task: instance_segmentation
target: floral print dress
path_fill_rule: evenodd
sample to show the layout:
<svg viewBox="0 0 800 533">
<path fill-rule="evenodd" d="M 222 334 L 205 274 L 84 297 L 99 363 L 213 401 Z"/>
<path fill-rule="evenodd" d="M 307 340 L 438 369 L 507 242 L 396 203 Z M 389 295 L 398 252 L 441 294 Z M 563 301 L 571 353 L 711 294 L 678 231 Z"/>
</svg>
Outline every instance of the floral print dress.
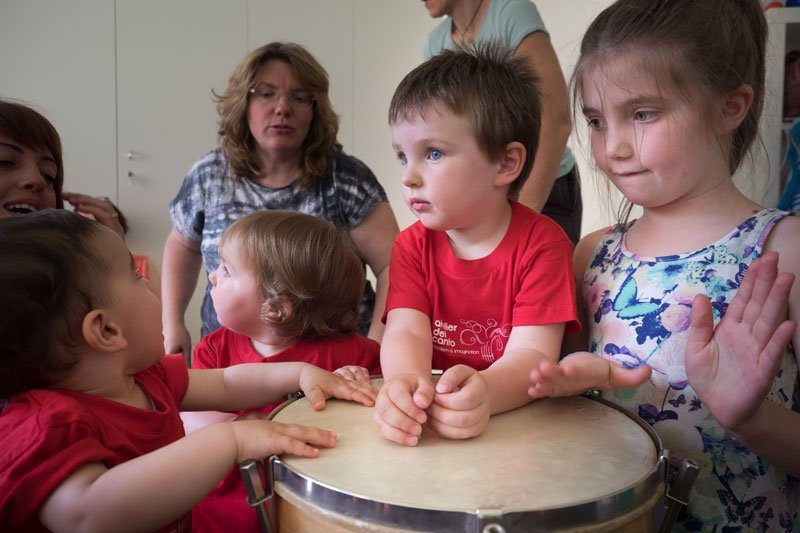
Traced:
<svg viewBox="0 0 800 533">
<path fill-rule="evenodd" d="M 650 380 L 638 388 L 604 393 L 604 397 L 639 415 L 654 427 L 675 464 L 685 457 L 697 462 L 702 468 L 689 499 L 687 516 L 676 525 L 675 531 L 800 531 L 800 490 L 798 481 L 751 452 L 733 435 L 720 426 L 689 384 L 684 367 L 684 350 L 691 320 L 691 304 L 695 295 L 702 292 L 710 297 L 716 324 L 724 314 L 750 264 L 761 255 L 764 242 L 773 226 L 788 213 L 766 209 L 746 220 L 719 241 L 692 253 L 654 258 L 639 256 L 627 250 L 624 242 L 625 234 L 634 222 L 612 228 L 601 238 L 583 280 L 583 292 L 592 352 L 628 367 L 649 364 L 653 370 Z M 800 382 L 794 348 L 789 345 L 768 400 L 800 412 Z"/>
</svg>

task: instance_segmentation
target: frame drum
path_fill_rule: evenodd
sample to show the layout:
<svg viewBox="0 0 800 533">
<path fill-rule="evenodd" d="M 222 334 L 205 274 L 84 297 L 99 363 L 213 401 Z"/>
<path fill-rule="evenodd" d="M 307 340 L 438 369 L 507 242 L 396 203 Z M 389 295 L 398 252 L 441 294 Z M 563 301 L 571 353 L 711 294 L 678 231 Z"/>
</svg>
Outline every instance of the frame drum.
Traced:
<svg viewBox="0 0 800 533">
<path fill-rule="evenodd" d="M 667 457 L 655 432 L 643 420 L 603 400 L 578 396 L 569 398 L 541 399 L 512 411 L 492 416 L 484 434 L 469 440 L 445 440 L 426 428 L 417 447 L 403 447 L 380 438 L 372 422 L 373 409 L 351 402 L 330 399 L 323 411 L 314 411 L 305 398 L 289 401 L 277 409 L 270 418 L 280 422 L 315 426 L 337 432 L 337 447 L 320 450 L 319 458 L 271 457 L 270 464 L 274 494 L 271 515 L 277 511 L 277 530 L 295 532 L 414 531 L 502 533 L 508 531 L 653 531 L 652 511 L 657 501 L 664 496 Z M 377 388 L 382 380 L 372 380 Z"/>
</svg>

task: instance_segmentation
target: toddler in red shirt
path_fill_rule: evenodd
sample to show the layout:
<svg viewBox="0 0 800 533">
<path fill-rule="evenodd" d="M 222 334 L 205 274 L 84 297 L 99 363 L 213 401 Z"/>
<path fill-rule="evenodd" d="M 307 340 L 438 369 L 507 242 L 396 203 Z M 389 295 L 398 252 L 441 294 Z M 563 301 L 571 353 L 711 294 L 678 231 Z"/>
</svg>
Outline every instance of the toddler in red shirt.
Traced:
<svg viewBox="0 0 800 533">
<path fill-rule="evenodd" d="M 216 424 L 185 437 L 178 409 L 242 409 L 275 401 L 301 388 L 314 407 L 321 410 L 327 397 L 334 396 L 373 405 L 374 390 L 303 362 L 274 365 L 268 370 L 262 365 L 241 365 L 222 370 L 187 370 L 181 357 L 164 357 L 160 301 L 137 271 L 121 236 L 106 227 L 66 210 L 47 210 L 23 216 L 0 220 L 0 299 L 8 310 L 0 323 L 4 345 L 0 353 L 0 397 L 6 398 L 0 417 L 0 530 L 99 530 L 186 531 L 190 526 L 188 511 L 238 462 L 285 452 L 314 458 L 319 446 L 334 447 L 336 435 L 320 429 L 253 420 Z"/>
<path fill-rule="evenodd" d="M 381 436 L 412 447 L 418 443 L 424 424 L 446 438 L 470 438 L 483 432 L 491 414 L 507 411 L 528 403 L 528 375 L 542 360 L 558 361 L 563 334 L 578 328 L 570 242 L 558 224 L 514 201 L 531 170 L 541 126 L 540 100 L 533 71 L 510 53 L 488 47 L 440 53 L 410 72 L 397 88 L 388 111 L 394 149 L 402 166 L 403 197 L 419 221 L 402 232 L 395 241 L 390 264 L 390 280 L 381 363 L 386 381 L 377 398 L 375 421 Z M 431 368 L 446 370 L 434 387 L 431 378 Z"/>
<path fill-rule="evenodd" d="M 368 383 L 369 374 L 380 374 L 379 344 L 373 340 L 357 335 L 362 297 L 366 282 L 363 264 L 349 236 L 328 220 L 295 211 L 270 210 L 253 213 L 235 222 L 222 237 L 219 245 L 220 265 L 210 274 L 211 296 L 221 327 L 203 338 L 194 351 L 192 368 L 224 368 L 246 363 L 306 362 Z M 257 514 L 246 503 L 246 494 L 240 473 L 235 468 L 193 509 L 193 527 L 196 532 L 227 531 L 259 531 Z M 266 416 L 279 404 L 271 403 L 249 411 L 182 413 L 188 432 L 216 421 Z M 276 365 L 261 365 L 268 371 Z"/>
</svg>

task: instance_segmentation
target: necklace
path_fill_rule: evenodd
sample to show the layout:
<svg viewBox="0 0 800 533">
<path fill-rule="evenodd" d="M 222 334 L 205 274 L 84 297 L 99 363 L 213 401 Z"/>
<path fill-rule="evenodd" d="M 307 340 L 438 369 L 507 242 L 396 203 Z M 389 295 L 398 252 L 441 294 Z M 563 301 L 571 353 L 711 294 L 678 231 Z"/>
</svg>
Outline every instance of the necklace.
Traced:
<svg viewBox="0 0 800 533">
<path fill-rule="evenodd" d="M 460 36 L 461 46 L 463 47 L 467 46 L 465 34 L 469 29 L 474 21 L 482 5 L 482 0 L 480 0 L 473 14 L 468 23 L 463 30 L 459 30 Z"/>
</svg>

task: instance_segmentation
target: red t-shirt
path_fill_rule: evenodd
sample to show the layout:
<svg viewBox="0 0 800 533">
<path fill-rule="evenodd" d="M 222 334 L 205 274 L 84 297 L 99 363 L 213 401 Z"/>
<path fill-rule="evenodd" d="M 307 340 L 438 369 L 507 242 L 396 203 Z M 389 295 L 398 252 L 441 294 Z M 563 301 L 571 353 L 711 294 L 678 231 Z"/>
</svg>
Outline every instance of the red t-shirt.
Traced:
<svg viewBox="0 0 800 533">
<path fill-rule="evenodd" d="M 75 391 L 59 389 L 38 389 L 12 396 L 0 415 L 0 434 L 2 438 L 0 449 L 0 525 L 11 530 L 46 531 L 39 519 L 39 513 L 45 501 L 77 468 L 90 463 L 102 462 L 108 469 L 172 443 L 185 436 L 178 406 L 188 389 L 188 372 L 181 356 L 169 356 L 134 377 L 152 401 L 156 410 L 143 410 L 111 400 Z M 189 513 L 165 527 L 161 531 L 189 531 Z"/>
<path fill-rule="evenodd" d="M 343 336 L 327 339 L 298 342 L 285 350 L 264 359 L 253 348 L 250 338 L 222 327 L 202 338 L 194 352 L 192 368 L 223 368 L 244 363 L 307 362 L 330 371 L 349 365 L 357 365 L 367 368 L 371 374 L 380 374 L 379 344 L 373 340 L 356 335 Z M 246 505 L 247 496 L 239 469 L 234 467 L 209 495 L 199 502 L 192 510 L 193 532 L 259 532 L 260 528 L 255 510 Z M 268 414 L 283 402 L 277 402 L 256 410 Z"/>
<path fill-rule="evenodd" d="M 506 235 L 490 254 L 480 259 L 467 260 L 454 257 L 446 232 L 430 230 L 418 222 L 401 232 L 396 239 L 392 252 L 388 298 L 384 319 L 391 309 L 406 308 L 417 310 L 430 317 L 433 346 L 432 368 L 444 370 L 458 364 L 464 364 L 479 370 L 485 369 L 502 356 L 512 327 L 517 326 L 566 323 L 566 334 L 578 330 L 574 279 L 572 265 L 572 245 L 560 227 L 553 221 L 516 202 L 512 202 L 512 216 Z"/>
</svg>

